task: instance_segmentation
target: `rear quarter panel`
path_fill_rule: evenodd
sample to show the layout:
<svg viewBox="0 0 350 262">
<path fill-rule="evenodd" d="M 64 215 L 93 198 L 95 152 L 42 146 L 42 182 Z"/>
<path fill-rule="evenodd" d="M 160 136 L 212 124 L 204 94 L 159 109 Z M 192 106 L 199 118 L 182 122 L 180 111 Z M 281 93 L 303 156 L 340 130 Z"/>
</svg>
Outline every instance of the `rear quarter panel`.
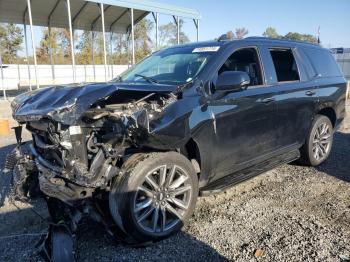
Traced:
<svg viewBox="0 0 350 262">
<path fill-rule="evenodd" d="M 319 78 L 315 80 L 318 87 L 317 90 L 317 109 L 316 107 L 317 112 L 325 108 L 331 108 L 335 111 L 336 117 L 336 126 L 338 126 L 344 118 L 346 113 L 345 109 L 346 97 L 346 80 L 342 77 L 331 77 L 327 78 Z"/>
</svg>

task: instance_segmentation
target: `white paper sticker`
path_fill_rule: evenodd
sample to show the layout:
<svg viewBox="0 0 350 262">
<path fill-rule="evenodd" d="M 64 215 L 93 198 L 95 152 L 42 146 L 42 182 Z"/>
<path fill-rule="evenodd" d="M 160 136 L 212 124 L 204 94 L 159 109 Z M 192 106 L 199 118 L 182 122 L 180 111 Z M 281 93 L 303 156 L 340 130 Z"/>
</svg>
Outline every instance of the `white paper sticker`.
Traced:
<svg viewBox="0 0 350 262">
<path fill-rule="evenodd" d="M 82 133 L 81 128 L 80 126 L 70 126 L 69 129 L 70 135 L 77 135 Z"/>
<path fill-rule="evenodd" d="M 208 46 L 206 47 L 201 47 L 195 48 L 192 52 L 192 53 L 205 52 L 215 52 L 219 50 L 220 46 Z"/>
</svg>

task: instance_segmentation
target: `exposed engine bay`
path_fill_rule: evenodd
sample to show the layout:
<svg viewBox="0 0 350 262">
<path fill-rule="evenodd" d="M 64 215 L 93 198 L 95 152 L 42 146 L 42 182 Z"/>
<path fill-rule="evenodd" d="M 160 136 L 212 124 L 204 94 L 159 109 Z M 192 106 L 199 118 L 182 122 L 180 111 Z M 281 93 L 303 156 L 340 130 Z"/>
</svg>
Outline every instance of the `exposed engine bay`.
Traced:
<svg viewBox="0 0 350 262">
<path fill-rule="evenodd" d="M 25 157 L 19 157 L 19 153 L 14 154 L 17 160 L 21 159 L 23 167 L 16 167 L 24 173 L 31 169 L 33 173 L 37 173 L 40 189 L 45 195 L 59 199 L 64 202 L 70 204 L 77 200 L 89 197 L 97 190 L 109 190 L 112 178 L 116 176 L 125 158 L 136 152 L 151 150 L 147 142 L 148 136 L 152 131 L 155 121 L 161 117 L 164 108 L 177 99 L 175 94 L 165 94 L 149 93 L 138 99 L 131 99 L 126 103 L 114 103 L 118 100 L 112 96 L 94 104 L 86 111 L 81 114 L 80 118 L 71 125 L 55 121 L 47 117 L 28 121 L 28 115 L 26 121 L 20 116 L 16 119 L 21 123 L 26 124 L 26 128 L 32 133 L 33 141 L 29 146 L 29 152 Z M 28 177 L 28 174 L 22 174 L 20 181 L 24 181 L 23 177 Z M 8 163 L 8 168 L 13 168 Z"/>
</svg>

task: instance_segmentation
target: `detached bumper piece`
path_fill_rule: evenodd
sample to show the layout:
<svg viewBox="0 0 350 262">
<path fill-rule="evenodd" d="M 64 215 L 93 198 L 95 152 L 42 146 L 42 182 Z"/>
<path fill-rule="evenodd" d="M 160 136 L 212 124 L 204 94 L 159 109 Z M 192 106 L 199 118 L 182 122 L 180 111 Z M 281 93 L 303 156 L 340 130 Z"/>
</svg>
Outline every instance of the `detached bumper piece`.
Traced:
<svg viewBox="0 0 350 262">
<path fill-rule="evenodd" d="M 62 262 L 66 261 L 70 262 L 71 261 L 75 261 L 75 237 L 70 231 L 68 227 L 64 224 L 51 224 L 48 233 L 41 239 L 37 246 L 39 247 L 39 252 L 47 261 Z"/>
</svg>

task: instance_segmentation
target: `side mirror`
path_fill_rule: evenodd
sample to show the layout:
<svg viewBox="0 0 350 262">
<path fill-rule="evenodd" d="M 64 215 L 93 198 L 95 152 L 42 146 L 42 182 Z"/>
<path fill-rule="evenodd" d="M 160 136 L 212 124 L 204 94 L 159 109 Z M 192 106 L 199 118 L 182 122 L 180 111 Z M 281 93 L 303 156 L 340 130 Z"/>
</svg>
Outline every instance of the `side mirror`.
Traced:
<svg viewBox="0 0 350 262">
<path fill-rule="evenodd" d="M 249 75 L 245 72 L 241 71 L 225 71 L 219 75 L 216 83 L 216 87 L 215 89 L 219 91 L 240 91 L 245 89 L 250 83 L 250 79 Z"/>
</svg>

